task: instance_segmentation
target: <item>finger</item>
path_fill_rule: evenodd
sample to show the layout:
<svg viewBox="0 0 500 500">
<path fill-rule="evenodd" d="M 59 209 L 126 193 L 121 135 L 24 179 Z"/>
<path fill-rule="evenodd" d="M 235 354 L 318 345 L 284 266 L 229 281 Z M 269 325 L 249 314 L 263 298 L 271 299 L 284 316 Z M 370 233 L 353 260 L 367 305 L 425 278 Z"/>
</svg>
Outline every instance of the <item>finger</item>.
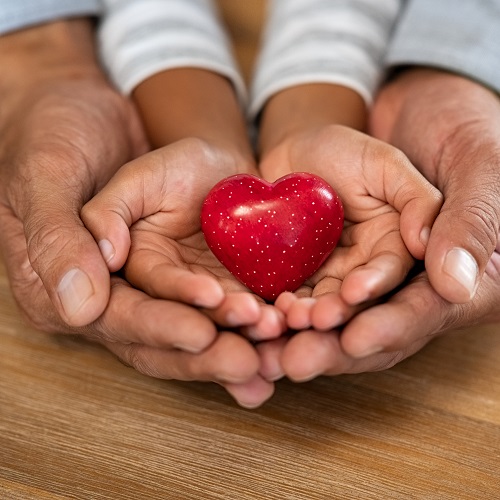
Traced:
<svg viewBox="0 0 500 500">
<path fill-rule="evenodd" d="M 282 353 L 282 363 L 285 374 L 291 379 L 297 382 L 305 382 L 323 375 L 334 376 L 342 374 L 351 374 L 384 370 L 389 368 L 421 349 L 430 339 L 424 337 L 400 351 L 376 353 L 370 356 L 360 359 L 353 358 L 343 351 L 338 332 L 320 332 L 308 331 L 295 335 L 285 346 Z"/>
<path fill-rule="evenodd" d="M 100 192 L 83 207 L 81 213 L 82 220 L 97 241 L 110 270 L 114 272 L 123 266 L 127 258 L 130 248 L 130 234 L 129 229 L 132 224 L 142 218 L 162 210 L 164 180 L 161 175 L 162 168 L 153 169 L 152 160 L 163 158 L 155 151 L 129 163 L 123 166 Z"/>
<path fill-rule="evenodd" d="M 452 323 L 455 319 L 464 318 L 464 311 L 460 305 L 451 304 L 440 297 L 429 284 L 425 274 L 421 274 L 387 302 L 373 307 L 359 314 L 348 323 L 342 333 L 341 342 L 342 348 L 348 355 L 358 359 L 369 357 L 379 353 L 404 350 L 422 338 L 428 339 L 445 329 L 453 327 Z"/>
<path fill-rule="evenodd" d="M 399 251 L 387 251 L 379 254 L 372 258 L 366 265 L 358 267 L 349 273 L 344 280 L 341 287 L 341 296 L 349 305 L 355 305 L 378 298 L 392 290 L 402 282 L 410 270 L 414 261 L 410 258 L 405 258 L 407 255 L 404 245 Z M 397 246 L 402 247 L 399 235 L 397 235 L 391 249 L 396 250 Z"/>
<path fill-rule="evenodd" d="M 266 380 L 259 375 L 256 375 L 246 383 L 240 384 L 235 384 L 231 383 L 221 384 L 240 406 L 249 409 L 255 409 L 271 398 L 274 393 L 274 384 L 271 382 Z"/>
<path fill-rule="evenodd" d="M 310 328 L 311 324 L 311 314 L 317 299 L 310 297 L 302 297 L 304 298 L 299 298 L 291 304 L 286 315 L 286 321 L 289 328 L 299 330 Z"/>
<path fill-rule="evenodd" d="M 30 264 L 27 252 L 25 235 L 22 222 L 5 206 L 0 205 L 0 232 L 3 236 L 0 240 L 1 251 L 5 264 L 5 268 L 12 291 L 14 297 L 25 322 L 38 330 L 62 333 L 67 333 L 70 328 L 68 324 L 64 322 L 52 303 L 39 277 L 34 271 Z"/>
<path fill-rule="evenodd" d="M 171 349 L 176 348 L 192 353 L 200 352 L 212 344 L 217 336 L 217 329 L 211 320 L 202 313 L 194 308 L 177 302 L 152 298 L 146 294 L 132 287 L 122 279 L 114 278 L 108 307 L 98 321 L 79 332 L 94 340 L 114 343 L 143 345 L 153 348 Z"/>
<path fill-rule="evenodd" d="M 439 190 L 430 184 L 419 171 L 415 168 L 404 154 L 388 145 L 383 146 L 388 149 L 380 161 L 367 165 L 368 172 L 365 168 L 365 174 L 368 178 L 368 191 L 373 190 L 372 195 L 384 199 L 401 214 L 400 225 L 400 230 L 403 241 L 414 258 L 422 260 L 424 257 L 430 231 L 443 203 L 443 197 Z"/>
<path fill-rule="evenodd" d="M 496 178 L 489 183 L 479 182 L 465 178 L 448 183 L 447 198 L 442 210 L 433 227 L 429 241 L 425 262 L 431 284 L 442 297 L 453 303 L 465 303 L 473 298 L 488 262 L 497 244 L 500 224 L 500 176 L 497 172 Z"/>
<path fill-rule="evenodd" d="M 265 341 L 277 338 L 286 331 L 286 319 L 284 314 L 274 306 L 266 304 L 261 304 L 260 309 L 260 316 L 257 322 L 242 329 L 242 333 L 248 338 L 254 341 Z"/>
<path fill-rule="evenodd" d="M 125 344 L 113 342 L 103 342 L 105 346 L 127 365 L 132 367 L 141 373 L 155 378 L 185 381 L 211 381 L 223 384 L 244 384 L 252 380 L 258 373 L 260 364 L 258 356 L 254 348 L 241 336 L 223 331 L 207 349 L 199 353 L 195 354 L 177 350 L 163 349 L 137 344 Z"/>
<path fill-rule="evenodd" d="M 275 299 L 275 307 L 281 311 L 282 313 L 286 315 L 293 302 L 295 302 L 298 298 L 294 293 L 290 292 L 283 292 Z"/>
<path fill-rule="evenodd" d="M 358 309 L 347 304 L 342 298 L 339 293 L 331 292 L 318 297 L 314 306 L 311 312 L 311 323 L 315 330 L 320 331 L 328 331 L 343 324 L 351 318 L 355 314 Z"/>
<path fill-rule="evenodd" d="M 256 349 L 259 355 L 261 364 L 259 372 L 263 378 L 269 381 L 276 381 L 280 379 L 285 375 L 281 363 L 281 359 L 282 353 L 289 339 L 288 337 L 280 337 L 280 338 L 258 343 Z"/>
<path fill-rule="evenodd" d="M 292 337 L 284 347 L 281 357 L 281 363 L 283 371 L 287 377 L 296 382 L 305 382 L 313 379 L 325 373 L 332 363 L 332 354 L 339 350 L 338 332 L 333 331 L 327 332 L 318 332 L 311 330 L 301 332 Z"/>
<path fill-rule="evenodd" d="M 257 300 L 252 294 L 244 292 L 236 292 L 227 294 L 220 305 L 213 309 L 208 309 L 204 310 L 205 314 L 213 320 L 218 325 L 224 327 L 238 327 L 257 324 L 260 320 L 262 316 L 262 310 L 261 306 Z"/>
<path fill-rule="evenodd" d="M 30 199 L 31 207 L 27 208 L 24 218 L 24 229 L 29 260 L 33 269 L 40 278 L 55 308 L 65 323 L 71 326 L 82 326 L 94 321 L 105 309 L 109 296 L 109 272 L 98 248 L 91 234 L 84 228 L 78 215 L 73 192 L 58 191 L 55 195 L 47 193 L 42 201 L 35 198 Z"/>
<path fill-rule="evenodd" d="M 214 277 L 202 274 L 196 274 L 191 271 L 165 261 L 165 256 L 152 252 L 133 252 L 126 266 L 126 277 L 129 282 L 152 296 L 185 303 L 200 307 L 215 308 L 223 304 L 225 296 L 223 289 Z"/>
</svg>

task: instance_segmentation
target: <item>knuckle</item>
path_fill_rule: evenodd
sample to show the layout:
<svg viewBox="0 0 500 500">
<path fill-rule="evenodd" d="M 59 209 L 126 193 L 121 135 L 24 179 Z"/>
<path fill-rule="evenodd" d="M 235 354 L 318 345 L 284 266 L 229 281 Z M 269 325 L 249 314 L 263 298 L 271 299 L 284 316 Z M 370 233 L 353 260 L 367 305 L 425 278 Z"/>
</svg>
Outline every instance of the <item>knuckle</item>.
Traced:
<svg viewBox="0 0 500 500">
<path fill-rule="evenodd" d="M 160 370 L 154 362 L 154 357 L 148 355 L 148 349 L 139 344 L 129 344 L 122 347 L 120 355 L 120 359 L 128 366 L 134 369 L 144 375 L 155 378 L 170 379 L 164 372 Z"/>
<path fill-rule="evenodd" d="M 74 244 L 74 240 L 67 237 L 67 233 L 62 226 L 56 223 L 48 217 L 42 219 L 38 217 L 32 223 L 33 229 L 28 231 L 29 235 L 27 239 L 27 249 L 30 262 L 34 269 L 38 272 L 43 272 L 50 263 L 44 262 L 49 254 L 52 258 L 65 252 L 70 246 Z M 53 252 L 56 255 L 52 256 Z"/>
<path fill-rule="evenodd" d="M 452 220 L 459 220 L 468 237 L 468 243 L 477 254 L 481 255 L 485 263 L 486 263 L 497 245 L 499 230 L 499 218 L 493 200 L 489 200 L 489 196 L 485 195 L 476 197 L 459 210 L 448 212 Z"/>
</svg>

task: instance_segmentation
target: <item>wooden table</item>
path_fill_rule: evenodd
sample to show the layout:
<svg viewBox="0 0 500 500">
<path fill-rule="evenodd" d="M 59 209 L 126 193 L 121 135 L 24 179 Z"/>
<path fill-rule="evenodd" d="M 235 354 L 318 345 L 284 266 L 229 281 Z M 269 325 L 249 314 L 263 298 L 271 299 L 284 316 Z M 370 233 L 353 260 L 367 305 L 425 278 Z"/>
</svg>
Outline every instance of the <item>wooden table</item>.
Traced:
<svg viewBox="0 0 500 500">
<path fill-rule="evenodd" d="M 238 500 L 412 499 L 439 500 L 500 500 L 500 325 L 471 329 L 439 339 L 418 354 L 389 371 L 322 379 L 299 385 L 279 381 L 275 397 L 261 409 L 251 411 L 238 408 L 219 386 L 208 384 L 152 380 L 122 365 L 103 348 L 68 337 L 45 335 L 23 325 L 10 294 L 4 268 L 0 267 L 0 500 L 96 499 L 153 500 L 225 499 Z M 253 54 L 249 44 L 261 20 L 261 10 L 241 8 L 249 3 L 221 0 L 226 18 L 231 18 L 245 75 L 250 72 Z M 253 0 L 252 5 L 262 7 L 263 1 Z"/>
<path fill-rule="evenodd" d="M 276 396 L 260 409 L 251 411 L 238 408 L 218 386 L 204 383 L 182 383 L 150 379 L 126 367 L 101 347 L 64 336 L 50 336 L 23 326 L 9 291 L 4 269 L 0 268 L 0 498 L 8 500 L 81 499 L 167 500 L 254 499 L 377 499 L 496 500 L 500 499 L 500 325 L 472 329 L 437 340 L 416 356 L 385 372 L 321 379 L 297 386 L 286 381 L 278 383 Z"/>
</svg>

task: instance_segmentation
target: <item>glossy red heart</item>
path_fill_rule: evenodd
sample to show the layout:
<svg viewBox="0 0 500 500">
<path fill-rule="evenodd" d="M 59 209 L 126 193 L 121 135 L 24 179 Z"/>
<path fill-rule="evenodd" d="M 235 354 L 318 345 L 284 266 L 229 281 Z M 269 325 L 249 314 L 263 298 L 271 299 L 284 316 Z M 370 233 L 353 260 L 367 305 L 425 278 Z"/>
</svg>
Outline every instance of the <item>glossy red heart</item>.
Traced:
<svg viewBox="0 0 500 500">
<path fill-rule="evenodd" d="M 338 243 L 343 226 L 344 213 L 341 201 L 331 186 L 319 177 L 308 173 L 295 173 L 284 176 L 271 184 L 255 176 L 244 174 L 228 177 L 214 186 L 203 203 L 201 214 L 201 226 L 208 246 L 224 266 L 252 291 L 268 301 L 274 300 L 282 291 L 294 291 L 320 267 Z"/>
</svg>

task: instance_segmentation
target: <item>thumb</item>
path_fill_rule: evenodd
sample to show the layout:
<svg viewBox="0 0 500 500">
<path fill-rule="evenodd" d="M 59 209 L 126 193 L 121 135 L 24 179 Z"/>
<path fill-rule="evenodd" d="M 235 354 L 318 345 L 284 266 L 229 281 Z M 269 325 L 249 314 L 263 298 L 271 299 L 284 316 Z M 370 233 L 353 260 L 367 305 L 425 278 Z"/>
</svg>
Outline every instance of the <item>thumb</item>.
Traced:
<svg viewBox="0 0 500 500">
<path fill-rule="evenodd" d="M 110 271 L 114 272 L 120 269 L 126 262 L 131 244 L 130 232 L 129 228 L 140 219 L 159 211 L 165 198 L 165 194 L 162 190 L 165 180 L 166 173 L 161 164 L 167 161 L 168 153 L 164 148 L 165 154 L 158 150 L 149 153 L 122 166 L 102 190 L 93 197 L 81 210 L 81 218 L 86 227 L 90 231 L 98 245 Z"/>
<path fill-rule="evenodd" d="M 120 182 L 123 172 L 119 171 L 98 194 L 83 206 L 80 215 L 85 226 L 93 236 L 110 271 L 114 272 L 119 270 L 124 265 L 129 253 L 131 243 L 129 227 L 141 217 L 142 211 L 140 207 L 140 200 L 135 199 L 134 195 L 140 193 L 140 189 L 136 191 L 137 186 L 131 186 L 127 180 Z"/>
<path fill-rule="evenodd" d="M 498 193 L 494 193 L 494 185 L 491 193 L 486 193 L 483 185 L 479 192 L 474 188 L 473 183 L 467 183 L 468 188 L 459 190 L 455 193 L 448 196 L 441 212 L 432 229 L 428 245 L 425 261 L 430 281 L 435 290 L 444 298 L 453 303 L 465 303 L 473 298 L 487 264 L 498 243 L 500 220 L 500 208 L 498 201 Z"/>
<path fill-rule="evenodd" d="M 370 163 L 367 174 L 367 189 L 374 198 L 385 200 L 400 213 L 400 228 L 401 236 L 407 248 L 414 258 L 423 260 L 432 226 L 443 204 L 443 197 L 440 191 L 427 181 L 403 153 L 387 145 L 383 145 L 386 153 L 378 157 L 385 159 L 381 162 L 374 161 Z"/>
<path fill-rule="evenodd" d="M 109 273 L 92 236 L 83 226 L 75 210 L 61 209 L 60 203 L 32 210 L 26 215 L 24 226 L 29 260 L 33 269 L 40 278 L 50 298 L 62 319 L 69 325 L 77 327 L 86 325 L 96 320 L 104 311 L 108 303 L 110 291 L 110 278 Z"/>
</svg>

